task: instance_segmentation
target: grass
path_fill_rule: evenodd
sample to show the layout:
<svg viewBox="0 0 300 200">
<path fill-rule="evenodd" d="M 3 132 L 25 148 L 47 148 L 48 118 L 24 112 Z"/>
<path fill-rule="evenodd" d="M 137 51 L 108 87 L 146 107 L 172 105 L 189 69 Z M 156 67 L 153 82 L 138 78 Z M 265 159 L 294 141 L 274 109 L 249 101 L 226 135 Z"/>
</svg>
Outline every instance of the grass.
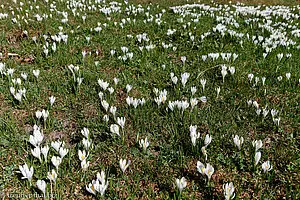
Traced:
<svg viewBox="0 0 300 200">
<path fill-rule="evenodd" d="M 139 2 L 144 12 L 126 14 L 126 7 L 132 3 L 119 5 L 122 12 L 110 13 L 109 18 L 101 12 L 77 8 L 78 16 L 73 16 L 72 11 L 61 1 L 56 1 L 56 11 L 49 11 L 51 1 L 46 5 L 38 1 L 30 4 L 41 7 L 28 12 L 27 23 L 21 19 L 30 7 L 29 2 L 25 2 L 21 11 L 20 6 L 4 1 L 0 13 L 8 13 L 8 17 L 1 19 L 0 47 L 1 61 L 7 68 L 15 68 L 13 76 L 1 74 L 0 83 L 0 159 L 0 190 L 7 197 L 14 195 L 42 194 L 36 185 L 37 180 L 45 180 L 47 184 L 47 194 L 53 193 L 57 199 L 85 199 L 102 198 L 98 194 L 96 198 L 85 189 L 96 177 L 97 172 L 105 171 L 108 185 L 104 198 L 115 199 L 224 199 L 223 184 L 233 182 L 235 189 L 235 199 L 299 199 L 299 169 L 300 165 L 299 150 L 299 77 L 299 37 L 293 36 L 291 32 L 294 28 L 286 28 L 285 24 L 298 27 L 297 20 L 288 20 L 282 17 L 271 16 L 273 30 L 261 29 L 258 24 L 267 22 L 263 16 L 257 17 L 258 22 L 250 22 L 251 26 L 247 24 L 249 19 L 254 19 L 255 15 L 234 15 L 223 9 L 209 12 L 196 8 L 192 13 L 202 13 L 197 24 L 193 21 L 194 17 L 187 13 L 183 16 L 172 12 L 169 6 L 181 5 L 189 3 L 181 0 L 171 1 L 132 1 L 135 8 Z M 50 160 L 52 156 L 60 155 L 50 146 L 47 162 L 40 163 L 31 153 L 32 146 L 29 142 L 29 138 L 33 133 L 33 124 L 40 124 L 44 134 L 43 146 L 57 140 L 65 141 L 65 146 L 69 151 L 58 168 L 56 185 L 47 179 L 47 173 L 55 168 Z M 288 47 L 278 46 L 263 59 L 264 49 L 250 40 L 245 35 L 270 38 L 276 29 L 297 43 Z M 124 130 L 120 128 L 121 138 L 111 133 L 110 126 L 117 123 L 112 114 L 104 109 L 97 94 L 103 91 L 105 100 L 110 104 L 117 107 L 116 117 L 126 117 Z M 87 160 L 91 163 L 86 172 L 81 168 L 81 163 L 78 157 L 78 150 L 84 150 L 81 131 L 85 126 L 89 129 L 92 143 Z M 10 93 L 10 86 L 18 87 L 11 79 L 20 77 L 22 72 L 28 73 L 27 81 L 23 80 L 20 88 L 26 87 L 26 98 L 19 102 Z M 168 101 L 190 101 L 191 97 L 198 98 L 199 102 L 192 111 L 190 106 L 184 112 L 175 108 L 172 113 L 168 107 Z M 204 62 L 201 56 L 221 52 L 238 54 L 237 60 L 224 61 L 220 58 L 215 61 L 208 58 Z M 197 171 L 197 161 L 214 166 L 214 172 L 208 185 L 206 176 Z M 34 167 L 33 186 L 19 173 L 19 166 L 26 164 Z M 223 35 L 212 30 L 222 21 L 228 29 L 245 34 L 241 39 L 227 32 Z M 262 140 L 261 159 L 258 165 L 254 166 L 254 150 L 252 146 L 252 140 Z M 297 5 L 297 1 L 279 1 L 239 1 L 248 4 L 272 4 Z M 60 33 L 68 35 L 68 43 L 56 42 L 56 51 L 51 50 L 54 40 L 51 36 L 59 35 L 60 26 L 64 27 Z M 167 100 L 159 106 L 155 101 L 154 88 L 167 91 Z M 248 100 L 257 101 L 261 108 L 266 108 L 270 111 L 266 117 L 256 115 L 257 109 L 247 104 Z M 77 65 L 83 81 L 81 85 L 74 81 L 72 72 L 68 68 L 70 64 Z M 145 98 L 146 104 L 135 107 L 127 105 L 126 100 L 128 96 L 140 99 Z M 201 135 L 193 147 L 190 136 L 190 125 L 197 125 L 197 130 Z M 49 116 L 45 123 L 37 120 L 35 112 L 43 109 L 49 110 Z M 117 58 L 123 55 L 121 47 L 129 47 L 129 52 L 133 52 L 133 59 L 124 61 Z M 111 94 L 99 87 L 98 78 L 107 81 L 115 91 Z M 180 194 L 175 183 L 176 178 L 187 178 L 187 186 Z M 232 76 L 229 71 L 223 81 L 221 71 L 221 64 L 235 67 L 235 72 Z M 206 134 L 212 135 L 212 141 L 206 148 L 208 160 L 201 150 Z M 124 174 L 119 168 L 119 159 L 132 160 Z M 234 135 L 242 136 L 244 140 L 240 151 L 233 142 Z M 139 140 L 147 137 L 151 144 L 144 152 L 139 145 Z M 275 118 L 281 117 L 279 125 L 275 125 L 270 113 L 272 108 L 280 111 Z M 265 174 L 262 170 L 262 163 L 268 160 L 271 164 L 273 169 Z M 191 74 L 184 87 L 181 82 L 181 74 L 187 72 Z M 247 76 L 251 73 L 260 78 L 258 84 L 254 85 L 255 77 L 250 84 Z M 136 35 L 146 33 L 149 41 L 138 42 Z M 49 17 L 40 22 L 36 21 L 35 14 L 47 14 Z M 67 24 L 61 22 L 63 10 L 69 12 Z M 291 58 L 278 59 L 279 53 L 291 53 Z M 174 84 L 169 76 L 172 71 L 178 78 L 178 83 Z M 52 107 L 49 103 L 49 98 L 52 94 L 56 99 Z M 41 70 L 38 79 L 31 72 L 36 69 Z M 197 92 L 192 96 L 190 89 L 193 85 L 197 87 Z M 206 79 L 207 83 L 203 91 L 200 79 Z M 125 91 L 127 83 L 134 87 L 130 92 Z M 173 35 L 167 35 L 168 29 L 177 29 Z M 153 43 L 155 48 L 149 51 L 144 48 Z M 229 24 L 225 19 L 238 23 L 239 27 Z M 169 48 L 162 48 L 162 43 L 174 45 Z M 199 101 L 202 96 L 207 96 L 207 103 Z M 102 27 L 100 34 L 93 29 L 98 26 Z M 102 120 L 106 114 L 111 118 L 108 122 Z M 218 22 L 216 16 L 222 17 L 231 16 Z M 116 86 L 113 81 L 114 76 L 120 80 Z M 162 21 L 161 26 L 154 22 L 158 18 Z M 48 55 L 43 51 L 48 42 Z M 262 85 L 261 77 L 266 77 L 266 83 Z M 219 96 L 215 93 L 218 86 L 221 90 Z M 214 7 L 220 5 L 202 1 Z M 286 79 L 286 73 L 291 73 L 291 79 Z M 10 5 L 16 14 L 11 16 Z M 111 55 L 111 49 L 116 50 L 116 55 Z M 19 56 L 8 56 L 8 53 L 15 53 Z M 184 55 L 187 59 L 185 63 L 181 62 Z M 298 13 L 290 7 L 290 13 Z M 89 52 L 86 56 L 82 56 L 83 51 Z M 12 23 L 14 16 L 18 22 Z M 221 5 L 228 2 L 220 0 Z M 109 7 L 108 3 L 99 4 Z M 157 17 L 164 10 L 162 17 Z M 81 16 L 86 16 L 85 23 Z M 191 41 L 191 34 L 196 38 Z M 138 48 L 144 46 L 143 52 Z"/>
<path fill-rule="evenodd" d="M 236 3 L 242 3 L 246 5 L 281 5 L 292 6 L 297 5 L 300 3 L 299 0 L 230 0 L 232 1 L 226 0 L 214 0 L 215 3 L 226 4 L 231 3 L 235 4 Z M 151 4 L 156 4 L 168 6 L 175 5 L 182 5 L 186 3 L 195 3 L 193 2 L 202 3 L 206 3 L 208 4 L 212 2 L 207 0 L 192 1 L 186 0 L 187 1 L 179 0 L 171 0 L 164 1 L 156 0 L 133 0 L 128 2 L 133 2 L 139 4 L 148 4 L 153 3 Z"/>
<path fill-rule="evenodd" d="M 239 1 L 233 0 L 232 3 L 242 3 L 248 5 L 283 5 L 290 6 L 297 5 L 299 4 L 299 0 L 241 0 Z M 216 2 L 221 3 L 227 3 L 230 1 L 226 0 L 219 0 Z"/>
</svg>

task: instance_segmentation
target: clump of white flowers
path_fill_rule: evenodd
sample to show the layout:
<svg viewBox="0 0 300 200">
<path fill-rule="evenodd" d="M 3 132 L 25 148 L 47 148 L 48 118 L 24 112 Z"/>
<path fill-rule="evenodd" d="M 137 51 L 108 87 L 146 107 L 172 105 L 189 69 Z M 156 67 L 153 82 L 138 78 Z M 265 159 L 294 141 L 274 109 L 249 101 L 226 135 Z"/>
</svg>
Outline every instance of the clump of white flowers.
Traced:
<svg viewBox="0 0 300 200">
<path fill-rule="evenodd" d="M 244 141 L 244 138 L 242 137 L 237 136 L 239 135 L 235 135 L 235 137 L 233 139 L 234 143 L 238 148 L 240 150 L 242 145 Z"/>
<path fill-rule="evenodd" d="M 200 137 L 200 133 L 197 133 L 197 126 L 195 125 L 193 126 L 192 124 L 190 127 L 190 135 L 193 146 L 196 146 L 196 142 L 199 137 Z"/>
<path fill-rule="evenodd" d="M 84 148 L 85 149 L 81 150 L 79 148 L 78 152 L 78 156 L 81 163 L 80 165 L 81 165 L 82 170 L 86 171 L 89 166 L 90 162 L 88 161 L 87 160 L 92 141 L 90 138 L 90 132 L 88 128 L 84 127 L 81 131 L 81 134 L 85 137 L 82 139 L 82 143 Z"/>
<path fill-rule="evenodd" d="M 197 168 L 198 172 L 202 174 L 202 175 L 206 175 L 208 179 L 208 183 L 210 181 L 212 174 L 213 176 L 214 170 L 213 166 L 208 163 L 206 164 L 206 168 L 204 164 L 199 161 L 197 163 Z"/>
<path fill-rule="evenodd" d="M 82 85 L 83 79 L 82 74 L 81 74 L 79 66 L 75 66 L 72 64 L 70 65 L 68 65 L 68 69 L 69 69 L 73 77 L 73 88 L 76 93 L 80 88 L 81 83 Z"/>
<path fill-rule="evenodd" d="M 159 94 L 158 97 L 157 96 L 154 100 L 157 104 L 158 106 L 165 103 L 167 99 L 167 91 L 165 90 L 161 91 L 159 91 L 158 94 Z"/>
<path fill-rule="evenodd" d="M 86 185 L 86 190 L 90 193 L 96 196 L 98 192 L 101 196 L 105 196 L 104 195 L 109 183 L 106 179 L 106 176 L 104 171 L 101 171 L 101 173 L 98 172 L 97 175 L 97 177 L 94 181 L 93 179 L 91 184 L 90 182 L 87 187 Z"/>
<path fill-rule="evenodd" d="M 32 166 L 29 168 L 26 162 L 23 166 L 19 166 L 20 174 L 21 172 L 23 176 L 22 179 L 28 179 L 28 180 L 30 183 L 31 184 L 32 179 L 34 171 L 33 167 Z"/>
</svg>

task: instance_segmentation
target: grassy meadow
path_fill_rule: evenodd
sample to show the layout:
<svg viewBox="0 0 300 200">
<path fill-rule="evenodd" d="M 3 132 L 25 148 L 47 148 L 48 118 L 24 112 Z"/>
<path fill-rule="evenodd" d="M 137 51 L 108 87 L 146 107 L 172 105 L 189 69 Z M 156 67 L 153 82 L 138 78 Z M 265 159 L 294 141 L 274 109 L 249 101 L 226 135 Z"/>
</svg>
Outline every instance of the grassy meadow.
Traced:
<svg viewBox="0 0 300 200">
<path fill-rule="evenodd" d="M 163 1 L 153 0 L 115 1 L 93 0 L 49 0 L 37 1 L 1 0 L 0 5 L 0 198 L 7 199 L 240 199 L 300 199 L 300 193 L 300 23 L 300 10 L 299 1 L 263 1 L 259 0 L 245 1 L 194 1 L 173 0 Z"/>
</svg>

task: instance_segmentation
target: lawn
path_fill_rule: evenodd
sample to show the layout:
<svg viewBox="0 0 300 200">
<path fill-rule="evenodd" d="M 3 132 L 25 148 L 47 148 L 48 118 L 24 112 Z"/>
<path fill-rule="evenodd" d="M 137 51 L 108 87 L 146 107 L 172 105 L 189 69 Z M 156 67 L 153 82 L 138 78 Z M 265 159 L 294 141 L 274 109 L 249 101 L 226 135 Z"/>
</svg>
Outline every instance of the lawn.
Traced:
<svg viewBox="0 0 300 200">
<path fill-rule="evenodd" d="M 299 199 L 300 189 L 300 134 L 300 47 L 299 0 L 264 1 L 260 0 L 242 1 L 201 1 L 197 2 L 177 0 L 172 1 L 142 0 L 129 1 L 75 0 L 13 1 L 3 0 L 0 5 L 0 197 L 16 199 L 35 199 L 39 198 L 54 199 Z"/>
</svg>

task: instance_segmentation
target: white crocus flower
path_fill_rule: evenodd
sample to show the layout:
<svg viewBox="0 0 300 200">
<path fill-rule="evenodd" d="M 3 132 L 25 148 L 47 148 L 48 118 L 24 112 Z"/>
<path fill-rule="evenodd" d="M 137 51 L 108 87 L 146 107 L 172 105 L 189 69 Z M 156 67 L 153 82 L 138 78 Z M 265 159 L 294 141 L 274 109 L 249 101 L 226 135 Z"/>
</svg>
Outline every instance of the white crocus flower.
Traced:
<svg viewBox="0 0 300 200">
<path fill-rule="evenodd" d="M 16 90 L 14 87 L 10 87 L 10 92 L 14 97 Z"/>
<path fill-rule="evenodd" d="M 259 116 L 261 112 L 261 109 L 257 109 L 256 112 L 257 115 Z"/>
<path fill-rule="evenodd" d="M 189 73 L 185 73 L 181 74 L 181 81 L 184 88 L 190 75 Z"/>
<path fill-rule="evenodd" d="M 196 142 L 199 137 L 200 137 L 200 133 L 192 132 L 191 131 L 190 135 L 193 146 L 196 146 Z"/>
<path fill-rule="evenodd" d="M 26 88 L 22 88 L 24 89 L 20 89 L 18 90 L 22 97 L 23 96 L 26 100 Z"/>
<path fill-rule="evenodd" d="M 102 80 L 103 79 L 98 79 L 98 83 L 99 85 L 104 91 L 108 88 L 109 84 L 109 83 Z"/>
<path fill-rule="evenodd" d="M 168 107 L 172 112 L 174 110 L 174 106 L 175 106 L 174 102 L 169 101 L 168 106 Z"/>
<path fill-rule="evenodd" d="M 185 178 L 183 177 L 180 179 L 176 179 L 176 185 L 179 190 L 180 194 L 181 193 L 183 189 L 187 186 L 187 182 Z"/>
<path fill-rule="evenodd" d="M 145 139 L 141 139 L 139 142 L 140 147 L 145 151 L 146 151 L 146 150 L 149 145 L 149 140 L 148 142 L 147 136 Z"/>
<path fill-rule="evenodd" d="M 261 158 L 261 152 L 256 152 L 255 155 L 255 167 L 257 165 Z"/>
<path fill-rule="evenodd" d="M 121 126 L 122 130 L 124 128 L 126 119 L 125 117 L 118 117 L 117 120 L 118 125 Z"/>
<path fill-rule="evenodd" d="M 208 102 L 207 101 L 207 97 L 206 96 L 202 96 L 201 98 L 200 96 L 200 101 L 204 103 Z"/>
<path fill-rule="evenodd" d="M 109 103 L 105 100 L 103 100 L 102 99 L 101 104 L 106 112 L 107 112 L 109 107 Z"/>
<path fill-rule="evenodd" d="M 229 67 L 229 70 L 232 76 L 235 72 L 235 67 Z"/>
<path fill-rule="evenodd" d="M 196 146 L 196 140 L 200 137 L 200 133 L 197 133 L 196 128 L 197 130 L 197 126 L 195 125 L 196 126 L 191 125 L 189 129 L 190 129 L 190 135 L 193 146 Z"/>
<path fill-rule="evenodd" d="M 114 88 L 110 87 L 106 90 L 108 90 L 110 94 L 113 94 L 114 90 L 115 92 Z"/>
<path fill-rule="evenodd" d="M 263 87 L 265 85 L 266 77 L 263 77 L 261 78 L 262 80 Z"/>
<path fill-rule="evenodd" d="M 191 87 L 191 92 L 193 96 L 196 92 L 197 90 L 197 88 L 195 86 L 193 87 Z"/>
<path fill-rule="evenodd" d="M 210 180 L 213 173 L 214 173 L 214 169 L 208 162 L 207 165 L 204 171 L 205 175 L 206 174 L 208 178 L 208 180 Z"/>
<path fill-rule="evenodd" d="M 132 161 L 128 160 L 128 164 L 126 159 L 120 159 L 120 160 L 119 164 L 122 171 L 124 173 L 126 169 L 127 169 L 131 162 Z"/>
<path fill-rule="evenodd" d="M 49 150 L 49 146 L 47 145 L 41 148 L 41 152 L 43 155 L 46 163 L 47 161 L 47 157 Z"/>
<path fill-rule="evenodd" d="M 10 68 L 8 69 L 7 70 L 7 75 L 12 76 L 15 70 L 16 69 Z"/>
<path fill-rule="evenodd" d="M 87 53 L 86 51 L 82 51 L 82 53 L 83 59 L 84 59 Z"/>
<path fill-rule="evenodd" d="M 128 96 L 126 99 L 126 103 L 128 104 L 129 107 L 132 103 L 133 101 L 133 98 Z"/>
<path fill-rule="evenodd" d="M 115 85 L 117 85 L 119 81 L 119 79 L 118 78 L 114 78 L 113 80 Z"/>
<path fill-rule="evenodd" d="M 78 150 L 78 156 L 80 160 L 81 161 L 82 161 L 87 158 L 87 155 L 85 150 L 81 151 L 82 150 Z"/>
<path fill-rule="evenodd" d="M 62 161 L 62 159 L 58 156 L 53 156 L 51 159 L 52 164 L 55 166 L 57 171 L 58 171 L 58 168 Z"/>
<path fill-rule="evenodd" d="M 255 85 L 257 85 L 259 81 L 259 77 L 255 77 Z"/>
<path fill-rule="evenodd" d="M 81 161 L 81 167 L 85 172 L 88 168 L 90 163 L 89 161 L 85 161 L 87 160 L 85 159 Z"/>
<path fill-rule="evenodd" d="M 86 151 L 88 151 L 91 145 L 92 141 L 88 139 L 84 138 L 83 137 L 82 143 Z"/>
<path fill-rule="evenodd" d="M 111 133 L 115 134 L 119 136 L 120 136 L 119 126 L 116 124 L 112 124 L 110 127 L 110 129 Z"/>
<path fill-rule="evenodd" d="M 49 111 L 48 110 L 44 110 L 43 108 L 42 113 L 42 115 L 44 119 L 44 121 L 46 121 L 49 115 Z"/>
<path fill-rule="evenodd" d="M 154 99 L 155 101 L 158 105 L 159 106 L 162 102 L 164 104 L 166 102 L 167 98 L 167 91 L 165 90 L 161 91 L 160 90 L 159 96 Z"/>
<path fill-rule="evenodd" d="M 258 105 L 257 101 L 253 101 L 252 104 L 257 110 L 259 107 L 259 103 Z"/>
<path fill-rule="evenodd" d="M 228 183 L 230 184 L 226 183 L 227 184 L 223 185 L 224 195 L 225 199 L 228 200 L 233 199 L 235 196 L 234 190 L 235 190 L 234 186 L 232 182 Z"/>
<path fill-rule="evenodd" d="M 1 63 L 0 61 L 0 73 L 1 75 L 5 74 L 5 63 Z M 2 57 L 2 53 L 0 53 L 0 57 Z M 21 75 L 22 77 L 22 74 Z"/>
<path fill-rule="evenodd" d="M 69 151 L 67 148 L 61 147 L 59 150 L 60 157 L 62 158 L 67 155 L 67 154 Z"/>
<path fill-rule="evenodd" d="M 86 190 L 90 193 L 96 196 L 96 190 L 95 189 L 97 185 L 98 187 L 99 182 L 98 180 L 98 185 L 94 179 L 92 182 L 93 183 L 90 183 L 87 187 L 86 185 Z"/>
<path fill-rule="evenodd" d="M 190 132 L 196 132 L 197 126 L 198 125 L 191 125 L 189 128 Z"/>
<path fill-rule="evenodd" d="M 273 119 L 278 113 L 279 112 L 275 109 L 271 109 L 271 114 Z"/>
<path fill-rule="evenodd" d="M 15 99 L 19 101 L 20 103 L 22 100 L 22 93 L 19 92 L 14 95 Z"/>
<path fill-rule="evenodd" d="M 241 148 L 242 143 L 243 145 L 244 139 L 243 137 L 240 137 L 237 135 L 236 134 L 233 140 L 235 144 L 238 148 L 240 151 Z"/>
<path fill-rule="evenodd" d="M 78 85 L 79 86 L 82 84 L 83 80 L 83 78 L 77 77 L 77 80 L 76 78 Z"/>
<path fill-rule="evenodd" d="M 106 182 L 105 179 L 105 172 L 102 170 L 100 174 L 98 171 L 97 176 L 97 180 L 99 180 L 102 184 Z"/>
<path fill-rule="evenodd" d="M 204 92 L 206 83 L 207 82 L 206 79 L 201 79 L 200 82 L 202 86 Z"/>
<path fill-rule="evenodd" d="M 248 78 L 251 84 L 253 77 L 254 79 L 254 75 L 251 73 L 252 74 L 248 74 Z"/>
<path fill-rule="evenodd" d="M 102 99 L 103 101 L 103 94 L 104 96 L 103 92 L 99 92 L 98 95 L 101 101 Z"/>
<path fill-rule="evenodd" d="M 43 180 L 38 180 L 36 184 L 37 184 L 38 189 L 42 191 L 45 198 L 46 194 L 46 182 Z"/>
<path fill-rule="evenodd" d="M 96 186 L 95 189 L 95 190 L 101 194 L 101 196 L 103 196 L 108 186 L 108 181 L 105 180 L 105 175 L 104 171 L 101 171 L 101 175 L 98 171 L 97 175 L 97 179 L 96 182 L 98 182 L 94 185 Z M 99 180 L 102 183 L 100 184 L 99 185 Z"/>
<path fill-rule="evenodd" d="M 176 85 L 178 81 L 178 79 L 175 75 L 174 77 L 171 77 L 171 79 L 174 85 Z"/>
<path fill-rule="evenodd" d="M 108 115 L 104 115 L 102 120 L 107 123 L 109 120 L 109 116 Z"/>
<path fill-rule="evenodd" d="M 283 53 L 279 53 L 281 54 L 277 54 L 277 57 L 280 62 L 283 57 Z"/>
<path fill-rule="evenodd" d="M 51 147 L 53 147 L 58 153 L 60 148 L 60 147 L 62 144 L 62 142 L 60 141 L 54 141 L 56 142 L 51 142 Z"/>
<path fill-rule="evenodd" d="M 252 142 L 252 144 L 255 149 L 255 151 L 258 151 L 263 145 L 262 141 L 260 140 L 256 140 Z"/>
<path fill-rule="evenodd" d="M 36 117 L 39 121 L 42 116 L 43 115 L 41 111 L 37 110 L 39 111 L 36 111 L 35 115 L 36 113 Z"/>
<path fill-rule="evenodd" d="M 273 121 L 276 126 L 279 126 L 280 122 L 280 118 L 281 120 L 280 116 L 279 118 L 273 118 Z"/>
<path fill-rule="evenodd" d="M 101 196 L 103 196 L 105 192 L 105 190 L 106 190 L 108 186 L 108 182 L 104 183 L 106 182 L 104 182 L 100 184 L 97 183 L 95 189 L 95 190 L 101 194 Z M 97 179 L 96 181 L 98 181 Z"/>
<path fill-rule="evenodd" d="M 219 92 L 220 94 L 221 88 L 219 87 L 215 89 L 217 93 L 217 99 L 219 96 Z"/>
<path fill-rule="evenodd" d="M 47 173 L 47 178 L 51 181 L 55 183 L 57 178 L 57 174 L 55 170 L 53 168 L 52 171 Z"/>
<path fill-rule="evenodd" d="M 183 63 L 184 65 L 185 63 L 187 58 L 185 57 L 187 56 L 181 56 L 181 60 Z"/>
<path fill-rule="evenodd" d="M 132 89 L 132 85 L 127 84 L 126 86 L 126 90 L 128 94 L 131 90 Z"/>
<path fill-rule="evenodd" d="M 30 170 L 27 164 L 26 163 L 22 166 L 19 166 L 20 174 L 21 172 L 23 176 L 22 179 L 28 179 L 31 185 L 31 182 L 34 171 L 33 167 L 31 165 Z"/>
<path fill-rule="evenodd" d="M 49 97 L 50 104 L 52 107 L 54 103 L 56 98 L 54 96 L 50 96 L 52 97 Z"/>
<path fill-rule="evenodd" d="M 212 140 L 212 135 L 211 137 L 208 133 L 205 137 L 205 139 L 204 144 L 206 148 L 209 144 L 210 144 Z"/>
<path fill-rule="evenodd" d="M 197 161 L 197 168 L 198 172 L 202 174 L 203 176 L 205 173 L 205 165 L 199 161 Z"/>
<path fill-rule="evenodd" d="M 194 107 L 198 104 L 198 99 L 196 98 L 191 98 L 190 101 L 191 107 L 191 111 L 192 111 Z"/>
<path fill-rule="evenodd" d="M 270 161 L 267 161 L 262 164 L 262 169 L 264 172 L 265 173 L 272 170 L 272 165 L 271 167 Z"/>
<path fill-rule="evenodd" d="M 228 72 L 227 71 L 227 67 L 223 65 L 222 68 L 221 73 L 223 81 L 223 84 L 225 80 L 225 76 L 226 76 Z"/>
<path fill-rule="evenodd" d="M 42 162 L 41 155 L 41 151 L 39 146 L 37 147 L 36 147 L 32 150 L 31 151 L 32 155 L 37 158 L 38 158 L 40 162 Z"/>
<path fill-rule="evenodd" d="M 88 128 L 84 127 L 82 131 L 81 129 L 81 134 L 86 138 L 88 139 L 89 137 L 89 132 Z"/>
<path fill-rule="evenodd" d="M 22 78 L 26 81 L 28 76 L 27 73 L 22 72 L 21 75 Z"/>
<path fill-rule="evenodd" d="M 263 117 L 266 117 L 268 115 L 269 111 L 267 108 L 265 108 L 261 111 L 264 111 L 262 113 Z"/>
<path fill-rule="evenodd" d="M 35 126 L 34 128 L 33 135 L 30 135 L 29 141 L 32 145 L 36 147 L 40 145 L 44 137 L 43 133 L 41 132 L 39 127 Z"/>
<path fill-rule="evenodd" d="M 282 80 L 282 76 L 278 76 L 280 77 L 277 77 L 278 81 L 281 81 Z"/>
<path fill-rule="evenodd" d="M 33 75 L 38 79 L 40 72 L 40 70 L 33 70 Z"/>
</svg>

